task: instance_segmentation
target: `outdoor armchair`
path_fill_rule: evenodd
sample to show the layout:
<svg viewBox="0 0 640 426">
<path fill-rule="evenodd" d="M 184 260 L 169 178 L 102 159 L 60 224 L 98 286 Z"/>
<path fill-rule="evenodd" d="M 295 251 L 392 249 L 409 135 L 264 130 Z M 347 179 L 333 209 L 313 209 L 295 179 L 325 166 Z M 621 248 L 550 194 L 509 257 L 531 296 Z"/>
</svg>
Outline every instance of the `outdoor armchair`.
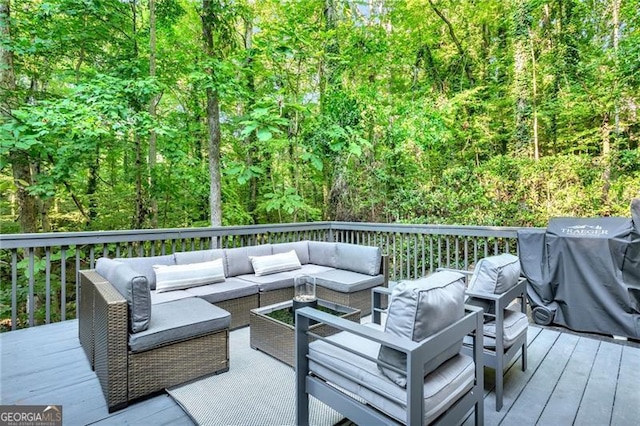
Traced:
<svg viewBox="0 0 640 426">
<path fill-rule="evenodd" d="M 482 333 L 473 333 L 482 327 L 482 308 L 463 305 L 463 288 L 461 291 L 460 317 L 422 340 L 398 335 L 375 326 L 357 324 L 311 308 L 297 309 L 296 317 L 297 425 L 309 425 L 309 395 L 313 396 L 356 423 L 369 425 L 384 424 L 461 424 L 474 410 L 475 424 L 482 425 L 484 419 L 483 394 Z M 340 331 L 327 339 L 309 332 L 309 325 L 322 322 Z M 458 344 L 469 334 L 473 335 L 471 356 L 460 354 Z M 449 297 L 426 295 L 433 301 L 429 308 Z M 382 358 L 384 348 L 403 361 L 399 364 L 391 357 Z M 418 315 L 431 325 L 434 321 L 430 316 Z M 462 275 L 456 274 L 456 279 L 461 283 Z"/>
<path fill-rule="evenodd" d="M 467 302 L 484 308 L 484 365 L 495 370 L 495 377 L 496 411 L 501 411 L 503 404 L 504 376 L 504 370 L 517 355 L 521 354 L 522 370 L 526 372 L 527 354 L 527 341 L 528 319 L 526 313 L 526 279 L 520 277 L 520 266 L 518 257 L 509 254 L 487 257 L 479 261 L 473 272 L 469 271 L 446 269 L 438 269 L 438 271 L 446 270 L 459 272 L 464 274 L 468 277 Z M 471 352 L 471 347 L 465 344 L 462 349 L 467 353 Z M 520 304 L 511 304 L 518 298 Z"/>
</svg>

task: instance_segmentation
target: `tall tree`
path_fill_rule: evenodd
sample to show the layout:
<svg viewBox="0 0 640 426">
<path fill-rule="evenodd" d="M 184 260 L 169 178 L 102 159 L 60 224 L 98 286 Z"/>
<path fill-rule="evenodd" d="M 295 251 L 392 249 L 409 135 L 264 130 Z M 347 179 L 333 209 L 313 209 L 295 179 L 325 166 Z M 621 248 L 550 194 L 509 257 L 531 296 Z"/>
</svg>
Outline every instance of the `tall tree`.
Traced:
<svg viewBox="0 0 640 426">
<path fill-rule="evenodd" d="M 209 78 L 206 90 L 206 115 L 208 134 L 208 147 L 210 187 L 209 198 L 211 226 L 220 226 L 222 222 L 221 176 L 220 169 L 220 150 L 221 138 L 219 96 L 215 81 L 215 75 L 216 47 L 214 43 L 214 28 L 217 10 L 212 0 L 202 0 L 202 29 L 204 45 L 204 53 L 208 63 L 205 68 Z"/>
<path fill-rule="evenodd" d="M 20 102 L 17 98 L 14 65 L 14 58 L 12 48 L 10 0 L 0 0 L 0 93 L 1 125 L 11 120 L 12 109 Z M 16 145 L 9 153 L 9 159 L 12 169 L 14 183 L 17 190 L 17 195 L 20 229 L 22 233 L 31 233 L 37 231 L 38 202 L 36 197 L 29 192 L 29 188 L 33 183 L 32 169 L 33 165 L 27 151 L 21 147 Z"/>
</svg>

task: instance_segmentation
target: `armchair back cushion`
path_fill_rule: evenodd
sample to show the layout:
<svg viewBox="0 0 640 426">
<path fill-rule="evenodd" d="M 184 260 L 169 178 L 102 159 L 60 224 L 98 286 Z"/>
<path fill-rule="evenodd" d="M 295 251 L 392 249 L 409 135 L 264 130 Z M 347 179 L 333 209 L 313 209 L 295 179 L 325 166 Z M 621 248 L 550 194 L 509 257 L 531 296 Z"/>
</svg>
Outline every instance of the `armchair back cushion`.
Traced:
<svg viewBox="0 0 640 426">
<path fill-rule="evenodd" d="M 368 275 L 373 276 L 380 274 L 381 256 L 381 250 L 377 247 L 371 247 L 359 245 L 342 243 L 336 243 L 336 268 L 361 273 Z"/>
<path fill-rule="evenodd" d="M 520 263 L 518 257 L 507 253 L 499 255 L 487 257 L 479 260 L 475 268 L 469 284 L 469 290 L 480 293 L 497 294 L 501 294 L 507 291 L 516 285 L 520 276 Z"/>
<path fill-rule="evenodd" d="M 99 258 L 96 264 L 96 272 L 101 275 L 109 281 L 127 301 L 129 314 L 129 329 L 133 334 L 147 329 L 149 325 L 151 316 L 151 297 L 149 283 L 146 277 L 138 272 L 134 271 L 129 265 L 118 261 L 106 258 Z"/>
<path fill-rule="evenodd" d="M 399 336 L 409 338 L 417 342 L 425 339 L 449 326 L 464 316 L 464 276 L 460 273 L 448 271 L 442 271 L 425 278 L 413 281 L 402 281 L 395 286 L 392 292 L 385 328 L 385 332 Z M 385 346 L 381 346 L 378 356 L 378 360 L 406 370 L 406 354 Z M 444 362 L 458 354 L 462 345 L 462 339 L 450 346 L 426 364 L 424 374 L 427 375 Z M 381 371 L 399 386 L 406 387 L 406 376 L 402 374 L 381 366 Z"/>
</svg>

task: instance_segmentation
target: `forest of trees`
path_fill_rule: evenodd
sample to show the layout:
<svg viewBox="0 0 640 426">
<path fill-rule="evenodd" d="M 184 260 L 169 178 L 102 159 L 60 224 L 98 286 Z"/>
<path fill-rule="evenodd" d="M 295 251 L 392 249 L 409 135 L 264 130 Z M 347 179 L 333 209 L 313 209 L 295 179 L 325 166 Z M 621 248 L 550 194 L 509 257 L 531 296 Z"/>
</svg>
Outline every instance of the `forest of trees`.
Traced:
<svg viewBox="0 0 640 426">
<path fill-rule="evenodd" d="M 545 226 L 550 216 L 628 216 L 630 199 L 640 196 L 640 6 L 635 0 L 0 0 L 0 224 L 3 233 L 155 228 L 328 220 L 478 225 Z"/>
</svg>

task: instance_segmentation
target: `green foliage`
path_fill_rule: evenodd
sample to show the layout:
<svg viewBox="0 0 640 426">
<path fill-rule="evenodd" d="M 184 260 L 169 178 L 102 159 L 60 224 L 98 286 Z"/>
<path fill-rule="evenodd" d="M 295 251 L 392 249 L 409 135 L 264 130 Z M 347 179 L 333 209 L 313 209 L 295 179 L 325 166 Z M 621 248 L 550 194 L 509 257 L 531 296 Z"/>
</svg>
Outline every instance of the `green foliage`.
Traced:
<svg viewBox="0 0 640 426">
<path fill-rule="evenodd" d="M 157 68 L 155 77 L 149 77 L 149 11 L 145 2 L 62 0 L 16 2 L 12 10 L 11 38 L 1 40 L 13 53 L 16 88 L 0 122 L 0 219 L 4 232 L 17 232 L 17 185 L 23 186 L 38 201 L 38 214 L 51 230 L 128 229 L 142 215 L 141 227 L 199 226 L 208 224 L 209 196 L 207 90 L 214 89 L 220 101 L 223 224 L 240 224 L 342 218 L 350 220 L 544 226 L 551 215 L 603 215 L 603 188 L 609 188 L 607 209 L 625 215 L 630 200 L 638 195 L 640 127 L 636 113 L 640 83 L 638 60 L 640 18 L 633 2 L 621 2 L 619 44 L 613 48 L 612 2 L 550 2 L 523 0 L 435 3 L 447 23 L 425 1 L 392 2 L 373 10 L 338 2 L 329 22 L 322 2 L 157 0 Z M 30 180 L 14 181 L 13 165 L 27 157 L 32 174 Z M 202 18 L 213 26 L 213 55 L 206 55 L 202 40 Z M 151 135 L 156 138 L 156 162 L 149 161 Z M 158 207 L 155 226 L 150 219 L 152 198 Z M 534 133 L 541 159 L 533 160 Z M 155 116 L 148 112 L 151 100 L 158 100 Z"/>
</svg>

